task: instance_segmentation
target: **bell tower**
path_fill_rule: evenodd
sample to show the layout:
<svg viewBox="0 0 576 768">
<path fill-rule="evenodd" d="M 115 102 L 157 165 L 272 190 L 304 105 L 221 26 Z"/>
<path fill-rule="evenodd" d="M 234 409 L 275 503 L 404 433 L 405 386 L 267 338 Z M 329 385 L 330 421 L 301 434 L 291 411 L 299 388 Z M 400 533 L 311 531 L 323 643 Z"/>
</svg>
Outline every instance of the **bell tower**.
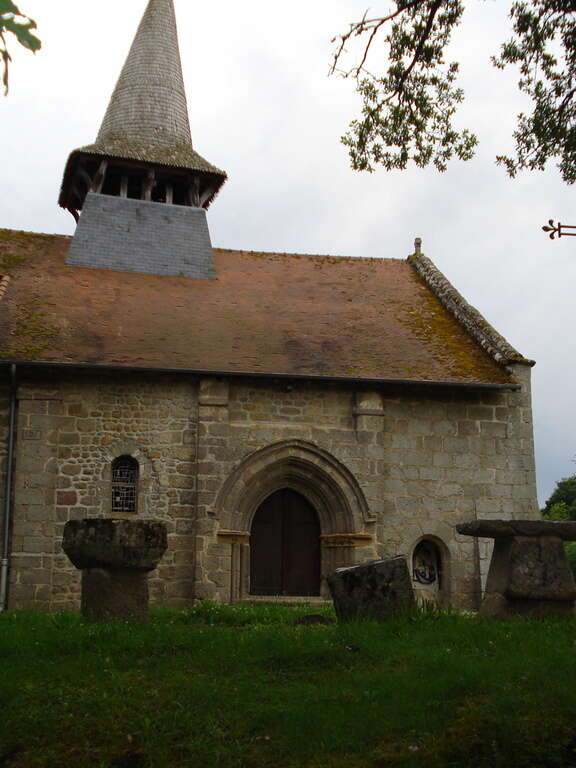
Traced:
<svg viewBox="0 0 576 768">
<path fill-rule="evenodd" d="M 180 56 L 173 0 L 149 0 L 148 4 L 114 91 L 95 142 L 72 152 L 66 166 L 59 199 L 60 206 L 70 211 L 78 223 L 67 263 L 74 266 L 190 277 L 216 277 L 206 216 L 206 211 L 226 179 L 226 174 L 199 155 L 193 147 Z"/>
</svg>

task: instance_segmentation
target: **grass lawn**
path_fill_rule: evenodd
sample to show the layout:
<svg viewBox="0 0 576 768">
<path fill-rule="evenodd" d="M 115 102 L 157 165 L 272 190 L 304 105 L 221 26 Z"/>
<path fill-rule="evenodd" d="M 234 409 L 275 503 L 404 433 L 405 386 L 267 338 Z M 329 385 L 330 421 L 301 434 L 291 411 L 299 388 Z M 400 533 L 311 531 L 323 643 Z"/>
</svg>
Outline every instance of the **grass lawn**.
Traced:
<svg viewBox="0 0 576 768">
<path fill-rule="evenodd" d="M 0 614 L 0 768 L 292 768 L 437 767 L 505 768 L 576 766 L 576 621 L 488 621 L 452 614 L 425 613 L 380 624 L 293 626 L 294 617 L 317 609 L 266 605 L 233 607 L 204 604 L 182 611 L 156 610 L 147 626 L 125 623 L 85 624 L 78 615 Z"/>
</svg>

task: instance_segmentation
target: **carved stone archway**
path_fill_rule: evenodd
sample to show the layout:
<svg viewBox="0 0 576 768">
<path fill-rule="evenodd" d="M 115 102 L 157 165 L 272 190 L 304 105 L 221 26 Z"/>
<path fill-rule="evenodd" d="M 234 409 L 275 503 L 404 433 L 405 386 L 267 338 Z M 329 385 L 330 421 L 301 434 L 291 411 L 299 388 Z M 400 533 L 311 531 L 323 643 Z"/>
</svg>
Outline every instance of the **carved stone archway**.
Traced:
<svg viewBox="0 0 576 768">
<path fill-rule="evenodd" d="M 366 500 L 357 480 L 345 466 L 329 453 L 308 442 L 291 440 L 273 444 L 246 457 L 228 478 L 221 490 L 213 512 L 220 525 L 219 541 L 231 543 L 231 600 L 240 599 L 249 595 L 249 539 L 252 521 L 256 511 L 266 498 L 276 491 L 286 488 L 293 490 L 305 497 L 317 512 L 321 530 L 321 569 L 323 578 L 336 567 L 377 558 L 374 536 L 374 520 L 371 516 Z M 324 585 L 322 593 L 327 594 Z"/>
</svg>

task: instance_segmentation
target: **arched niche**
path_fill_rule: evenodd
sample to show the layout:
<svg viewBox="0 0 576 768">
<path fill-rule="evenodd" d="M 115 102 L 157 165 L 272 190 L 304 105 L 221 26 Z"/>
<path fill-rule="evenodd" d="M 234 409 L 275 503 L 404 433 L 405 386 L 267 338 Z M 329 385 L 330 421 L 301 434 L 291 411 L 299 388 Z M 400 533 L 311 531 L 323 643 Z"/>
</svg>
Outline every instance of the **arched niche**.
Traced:
<svg viewBox="0 0 576 768">
<path fill-rule="evenodd" d="M 409 561 L 411 569 L 413 586 L 416 598 L 419 602 L 444 606 L 448 605 L 450 601 L 450 590 L 451 580 L 450 576 L 451 566 L 450 550 L 443 540 L 433 534 L 426 534 L 418 539 L 413 545 Z"/>
</svg>

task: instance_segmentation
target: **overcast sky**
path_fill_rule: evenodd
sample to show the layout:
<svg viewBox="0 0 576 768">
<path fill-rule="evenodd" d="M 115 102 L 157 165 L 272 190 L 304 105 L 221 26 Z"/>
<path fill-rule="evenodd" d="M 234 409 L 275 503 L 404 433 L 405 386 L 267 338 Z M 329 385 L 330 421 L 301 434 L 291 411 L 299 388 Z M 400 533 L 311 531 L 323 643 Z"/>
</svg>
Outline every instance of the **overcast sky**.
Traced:
<svg viewBox="0 0 576 768">
<path fill-rule="evenodd" d="M 461 292 L 523 354 L 538 361 L 532 375 L 539 501 L 545 501 L 558 479 L 575 473 L 576 421 L 573 404 L 576 366 L 575 334 L 576 238 L 551 242 L 539 228 L 550 218 L 575 225 L 574 189 L 562 183 L 555 166 L 511 180 L 494 163 L 495 155 L 512 151 L 515 115 L 527 105 L 516 89 L 517 72 L 494 70 L 489 60 L 508 33 L 508 0 L 467 0 L 464 21 L 453 43 L 453 58 L 461 62 L 461 82 L 468 96 L 459 121 L 479 134 L 480 144 L 476 158 L 467 164 L 454 162 L 443 175 L 432 169 L 357 174 L 350 169 L 347 153 L 339 140 L 361 105 L 351 82 L 327 77 L 332 51 L 331 38 L 362 16 L 368 4 L 355 0 L 293 0 L 287 4 L 260 0 L 176 1 L 181 49 L 195 148 L 210 161 L 228 172 L 229 180 L 208 214 L 213 244 L 221 248 L 402 258 L 412 251 L 415 236 L 423 237 L 423 250 Z M 0 194 L 0 227 L 68 234 L 74 233 L 73 217 L 57 208 L 57 198 L 63 169 L 69 151 L 93 141 L 147 0 L 19 0 L 20 9 L 36 19 L 44 48 L 35 56 L 12 45 L 11 95 L 0 99 L 0 132 L 2 152 L 2 190 Z M 388 5 L 374 0 L 370 12 L 379 15 Z"/>
</svg>

